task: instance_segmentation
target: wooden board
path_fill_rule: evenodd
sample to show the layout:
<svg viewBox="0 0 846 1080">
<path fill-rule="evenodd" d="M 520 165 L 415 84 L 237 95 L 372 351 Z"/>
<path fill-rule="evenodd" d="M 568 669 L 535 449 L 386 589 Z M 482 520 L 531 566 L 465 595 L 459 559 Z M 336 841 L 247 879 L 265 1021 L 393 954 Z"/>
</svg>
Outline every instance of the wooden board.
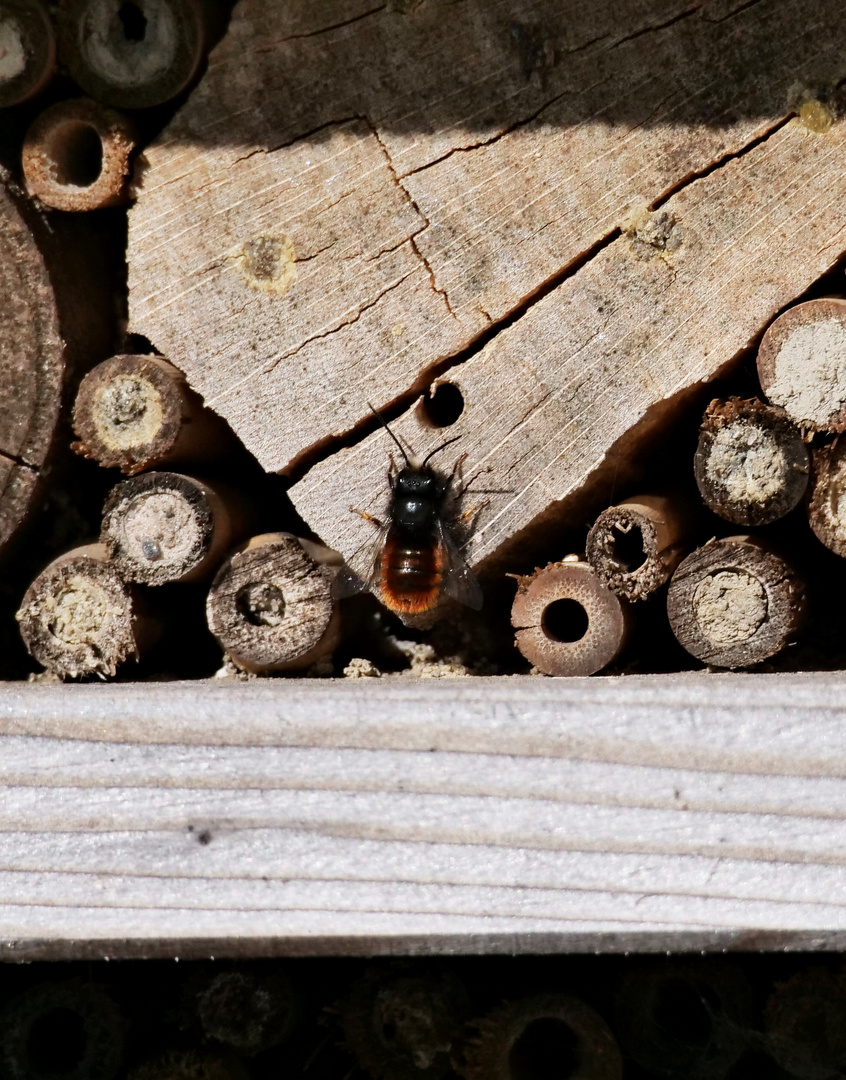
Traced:
<svg viewBox="0 0 846 1080">
<path fill-rule="evenodd" d="M 130 215 L 130 324 L 175 361 L 269 470 L 336 451 L 334 437 L 359 438 L 368 406 L 411 401 L 437 374 L 452 368 L 466 400 L 460 429 L 473 466 L 491 468 L 485 487 L 504 489 L 470 555 L 475 562 L 493 552 L 590 478 L 625 433 L 663 402 L 728 364 L 775 312 L 829 267 L 846 246 L 836 208 L 842 199 L 842 124 L 822 133 L 784 124 L 805 95 L 829 90 L 845 75 L 841 5 L 797 0 L 689 8 L 669 0 L 640 5 L 554 3 L 550 0 L 359 5 L 342 16 L 337 4 L 242 0 L 200 86 L 147 156 L 138 203 Z M 324 539 L 348 555 L 362 532 L 343 508 L 373 499 L 375 470 L 384 475 L 383 443 L 357 457 L 334 454 L 295 491 L 295 502 Z M 638 212 L 670 198 L 670 245 L 663 251 Z"/>
<path fill-rule="evenodd" d="M 53 285 L 35 239 L 6 186 L 0 182 L 0 342 L 0 380 L 5 388 L 14 387 L 14 393 L 5 392 L 0 400 L 0 547 L 4 546 L 22 522 L 31 504 L 52 440 L 59 413 L 65 358 Z"/>
<path fill-rule="evenodd" d="M 702 949 L 826 949 L 846 947 L 846 682 L 841 675 L 690 675 L 565 681 L 533 678 L 345 682 L 296 682 L 0 687 L 0 934 L 3 958 L 587 951 Z"/>
</svg>

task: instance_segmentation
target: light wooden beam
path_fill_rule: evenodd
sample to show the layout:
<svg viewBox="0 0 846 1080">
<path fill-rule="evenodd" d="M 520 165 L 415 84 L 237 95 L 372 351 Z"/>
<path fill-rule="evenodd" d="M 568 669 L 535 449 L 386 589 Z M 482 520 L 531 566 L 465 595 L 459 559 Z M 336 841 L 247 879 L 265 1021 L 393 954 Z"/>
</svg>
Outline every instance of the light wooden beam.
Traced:
<svg viewBox="0 0 846 1080">
<path fill-rule="evenodd" d="M 0 687 L 0 938 L 3 958 L 605 951 L 621 950 L 835 948 L 846 947 L 846 680 L 830 675 L 702 675 L 559 680 L 532 678 L 348 681 Z"/>
</svg>

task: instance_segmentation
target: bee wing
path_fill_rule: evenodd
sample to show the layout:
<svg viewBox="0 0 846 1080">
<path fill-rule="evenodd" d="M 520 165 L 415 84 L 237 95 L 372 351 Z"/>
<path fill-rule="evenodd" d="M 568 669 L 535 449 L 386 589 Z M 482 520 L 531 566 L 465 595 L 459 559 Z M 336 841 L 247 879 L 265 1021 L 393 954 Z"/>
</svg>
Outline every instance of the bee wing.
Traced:
<svg viewBox="0 0 846 1080">
<path fill-rule="evenodd" d="M 438 525 L 440 543 L 444 554 L 444 592 L 452 598 L 474 610 L 480 610 L 483 604 L 483 594 L 476 578 L 466 563 L 458 548 L 443 523 L 439 520 Z"/>
<path fill-rule="evenodd" d="M 343 565 L 334 579 L 332 586 L 332 598 L 339 599 L 354 595 L 373 588 L 378 581 L 380 559 L 389 525 L 380 526 L 373 537 L 367 539 Z"/>
</svg>

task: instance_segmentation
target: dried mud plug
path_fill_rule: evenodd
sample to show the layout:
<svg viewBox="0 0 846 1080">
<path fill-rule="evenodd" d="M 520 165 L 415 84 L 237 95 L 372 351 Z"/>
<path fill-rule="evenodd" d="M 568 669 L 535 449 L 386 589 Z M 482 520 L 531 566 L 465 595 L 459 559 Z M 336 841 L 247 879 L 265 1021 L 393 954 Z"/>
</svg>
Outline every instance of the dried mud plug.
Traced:
<svg viewBox="0 0 846 1080">
<path fill-rule="evenodd" d="M 633 601 L 645 599 L 666 582 L 685 553 L 690 517 L 685 506 L 676 505 L 673 499 L 664 496 L 642 495 L 602 511 L 589 532 L 586 543 L 586 556 L 588 562 L 601 581 L 617 594 Z"/>
<path fill-rule="evenodd" d="M 30 654 L 49 671 L 63 678 L 110 677 L 130 658 L 134 658 L 159 635 L 158 621 L 137 611 L 138 602 L 115 567 L 108 559 L 104 544 L 97 544 L 74 549 L 54 561 L 39 574 L 27 590 L 17 614 L 21 635 Z"/>
<path fill-rule="evenodd" d="M 113 489 L 104 507 L 101 538 L 116 565 L 127 580 L 153 585 L 201 580 L 212 576 L 228 548 L 242 538 L 247 525 L 238 493 L 181 474 L 169 472 L 149 472 L 124 481 Z"/>
<path fill-rule="evenodd" d="M 450 972 L 385 971 L 380 969 L 371 971 L 357 983 L 349 997 L 338 1006 L 339 1018 L 348 1046 L 362 1068 L 377 1080 L 438 1080 L 451 1071 L 451 1057 L 464 1023 L 470 1015 L 470 1003 L 465 987 L 459 978 Z"/>
<path fill-rule="evenodd" d="M 511 621 L 516 630 L 515 642 L 522 655 L 540 671 L 551 676 L 588 676 L 604 669 L 619 656 L 628 638 L 630 623 L 630 608 L 604 584 L 586 563 L 566 560 L 537 571 L 530 577 L 521 579 L 511 612 Z"/>
<path fill-rule="evenodd" d="M 769 326 L 760 344 L 757 361 L 759 377 L 764 394 L 771 403 L 783 408 L 790 419 L 799 425 L 813 430 L 839 432 L 846 430 L 846 300 L 835 298 L 821 298 L 801 303 L 787 310 Z"/>
<path fill-rule="evenodd" d="M 4 0 L 0 13 L 0 109 L 16 105 L 35 96 L 46 86 L 55 71 L 56 43 L 52 23 L 44 5 L 37 0 Z"/>
<path fill-rule="evenodd" d="M 615 998 L 615 1029 L 624 1053 L 639 1065 L 658 1075 L 686 1080 L 703 1080 L 729 1076 L 730 1067 L 746 1048 L 751 1033 L 753 995 L 742 970 L 727 962 L 677 962 L 638 967 L 623 976 Z"/>
<path fill-rule="evenodd" d="M 529 1080 L 536 1077 L 554 1076 L 574 1080 L 622 1080 L 622 1059 L 615 1038 L 601 1016 L 577 998 L 554 994 L 547 994 L 511 1002 L 474 1023 L 479 1035 L 467 1041 L 458 1070 L 465 1080 Z"/>
<path fill-rule="evenodd" d="M 704 502 L 715 513 L 734 524 L 746 526 L 760 526 L 778 520 L 797 506 L 805 494 L 810 473 L 810 455 L 799 430 L 783 410 L 768 406 L 755 399 L 732 399 L 711 401 L 703 418 L 694 463 L 695 478 Z"/>
<path fill-rule="evenodd" d="M 0 1015 L 0 1068 L 8 1080 L 112 1080 L 123 1063 L 125 1022 L 117 1006 L 105 990 L 80 980 L 38 983 L 7 1004 Z"/>
<path fill-rule="evenodd" d="M 704 663 L 723 668 L 747 667 L 774 656 L 797 638 L 805 618 L 805 591 L 803 583 L 785 560 L 761 541 L 744 535 L 710 542 L 692 553 L 680 565 L 672 579 L 667 600 L 668 616 L 673 633 L 685 650 Z"/>
<path fill-rule="evenodd" d="M 222 420 L 203 406 L 201 399 L 189 389 L 182 374 L 164 359 L 151 355 L 117 355 L 99 364 L 83 378 L 74 404 L 73 425 L 79 441 L 71 446 L 75 451 L 105 467 L 118 468 L 129 475 L 166 463 L 210 461 L 219 458 L 232 448 L 235 440 Z"/>
<path fill-rule="evenodd" d="M 72 77 L 91 97 L 108 105 L 130 109 L 146 108 L 166 103 L 186 88 L 196 74 L 203 56 L 206 36 L 202 7 L 199 0 L 70 0 L 61 10 L 59 41 L 60 54 Z"/>
</svg>

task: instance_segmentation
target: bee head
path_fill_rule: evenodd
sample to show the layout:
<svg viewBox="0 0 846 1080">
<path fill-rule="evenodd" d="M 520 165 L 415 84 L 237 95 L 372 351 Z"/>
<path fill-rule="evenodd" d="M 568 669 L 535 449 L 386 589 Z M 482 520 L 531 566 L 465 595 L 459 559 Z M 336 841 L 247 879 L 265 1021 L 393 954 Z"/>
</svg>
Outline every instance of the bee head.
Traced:
<svg viewBox="0 0 846 1080">
<path fill-rule="evenodd" d="M 413 463 L 408 467 L 404 468 L 397 475 L 394 486 L 395 494 L 408 497 L 431 497 L 440 495 L 443 486 L 433 470 L 427 466 L 420 466 Z"/>
</svg>

